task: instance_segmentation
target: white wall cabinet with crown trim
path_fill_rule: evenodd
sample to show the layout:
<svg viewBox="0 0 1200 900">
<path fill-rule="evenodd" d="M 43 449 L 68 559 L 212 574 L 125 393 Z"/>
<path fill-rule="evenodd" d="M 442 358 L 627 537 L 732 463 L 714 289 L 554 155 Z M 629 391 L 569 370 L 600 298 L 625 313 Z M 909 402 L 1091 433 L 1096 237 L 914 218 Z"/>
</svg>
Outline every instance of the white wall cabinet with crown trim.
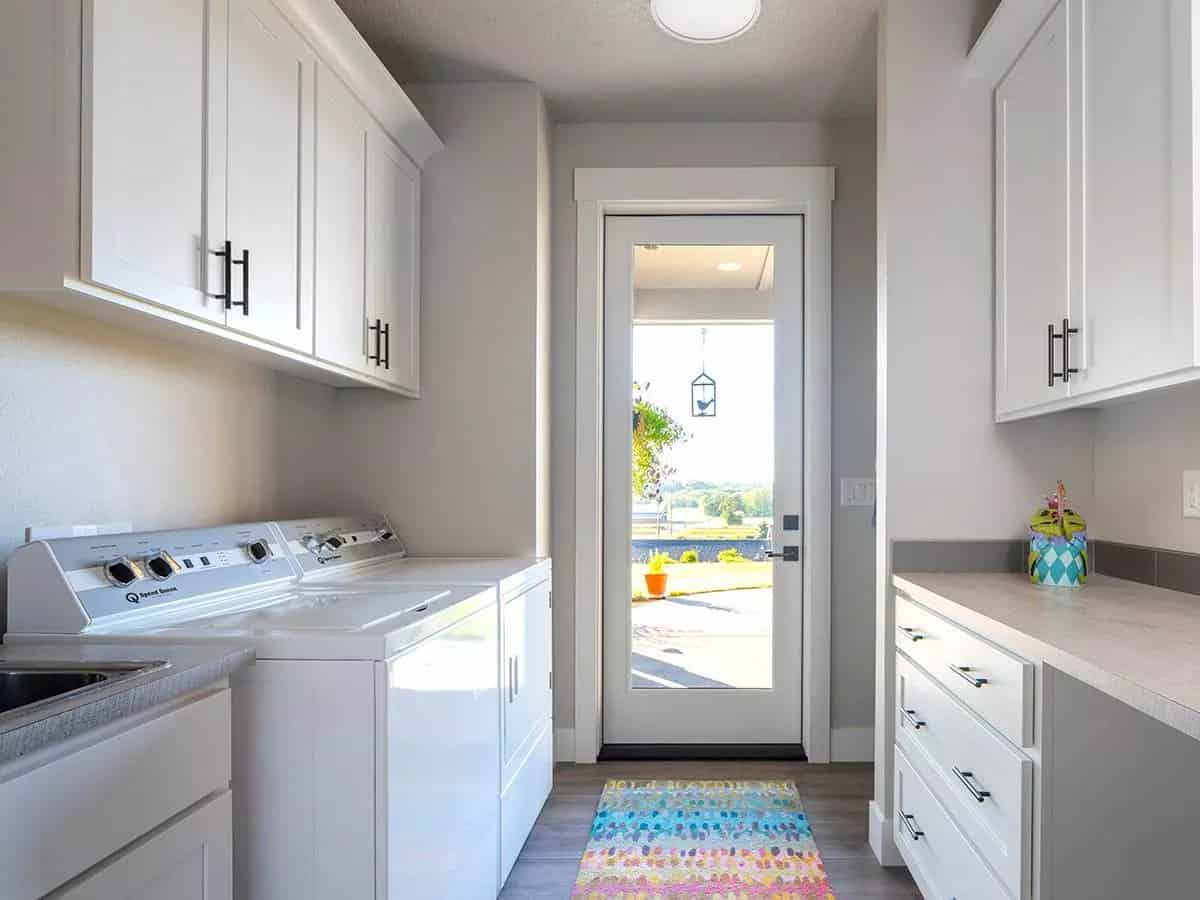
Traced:
<svg viewBox="0 0 1200 900">
<path fill-rule="evenodd" d="M 1197 193 L 1200 140 L 1197 94 L 1199 9 L 1193 0 L 1155 0 L 1134 4 L 1103 0 L 1059 0 L 996 86 L 996 419 L 1002 421 L 1100 403 L 1200 378 L 1200 320 L 1195 267 L 1200 261 L 1200 197 Z M 1030 3 L 1004 3 L 995 17 L 1016 17 Z"/>
<path fill-rule="evenodd" d="M 0 294 L 51 303 L 133 329 L 201 342 L 310 379 L 340 386 L 373 386 L 414 396 L 419 390 L 417 346 L 420 167 L 442 144 L 333 0 L 17 0 L 0 11 L 0 54 L 5 70 L 0 105 L 7 127 L 23 140 L 0 142 Z M 372 317 L 386 323 L 383 363 L 372 362 L 367 327 Z"/>
</svg>

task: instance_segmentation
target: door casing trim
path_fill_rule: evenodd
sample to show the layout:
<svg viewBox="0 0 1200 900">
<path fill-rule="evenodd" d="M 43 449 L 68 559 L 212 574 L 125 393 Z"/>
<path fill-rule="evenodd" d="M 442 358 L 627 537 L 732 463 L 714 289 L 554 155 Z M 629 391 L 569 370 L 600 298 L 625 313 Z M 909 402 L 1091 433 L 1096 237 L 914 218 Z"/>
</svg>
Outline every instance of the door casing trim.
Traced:
<svg viewBox="0 0 1200 900">
<path fill-rule="evenodd" d="M 804 521 L 812 524 L 805 533 L 803 621 L 802 740 L 810 763 L 830 762 L 831 521 L 831 349 L 832 209 L 836 171 L 830 167 L 656 167 L 652 168 L 576 168 L 573 178 L 577 213 L 577 287 L 575 485 L 575 693 L 574 762 L 595 764 L 602 745 L 602 574 L 603 311 L 604 217 L 617 214 L 800 214 L 805 216 L 805 484 L 828 488 L 805 491 Z"/>
</svg>

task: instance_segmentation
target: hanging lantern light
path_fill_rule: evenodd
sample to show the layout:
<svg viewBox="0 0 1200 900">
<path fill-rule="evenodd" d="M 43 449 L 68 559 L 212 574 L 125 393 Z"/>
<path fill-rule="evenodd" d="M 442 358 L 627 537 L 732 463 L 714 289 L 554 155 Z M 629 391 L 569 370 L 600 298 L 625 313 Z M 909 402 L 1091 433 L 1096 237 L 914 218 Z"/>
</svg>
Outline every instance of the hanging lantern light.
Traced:
<svg viewBox="0 0 1200 900">
<path fill-rule="evenodd" d="M 715 417 L 717 412 L 716 397 L 716 382 L 706 371 L 705 366 L 704 353 L 706 338 L 706 328 L 701 328 L 701 373 L 691 383 L 691 413 L 693 417 Z"/>
</svg>

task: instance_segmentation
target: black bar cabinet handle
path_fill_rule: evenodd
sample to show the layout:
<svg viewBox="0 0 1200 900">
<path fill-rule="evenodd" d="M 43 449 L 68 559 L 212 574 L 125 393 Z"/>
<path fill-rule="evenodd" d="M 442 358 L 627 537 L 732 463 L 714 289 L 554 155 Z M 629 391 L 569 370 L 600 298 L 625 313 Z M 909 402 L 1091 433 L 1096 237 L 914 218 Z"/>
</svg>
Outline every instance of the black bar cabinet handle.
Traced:
<svg viewBox="0 0 1200 900">
<path fill-rule="evenodd" d="M 925 834 L 915 825 L 915 817 L 911 814 L 907 814 L 900 810 L 899 812 L 901 824 L 913 841 L 917 841 Z"/>
<path fill-rule="evenodd" d="M 376 318 L 374 323 L 368 326 L 368 332 L 374 332 L 375 340 L 375 351 L 373 355 L 369 354 L 367 358 L 369 362 L 374 362 L 377 367 L 381 364 L 381 321 Z"/>
<path fill-rule="evenodd" d="M 1055 335 L 1053 322 L 1047 325 L 1048 331 L 1047 343 L 1048 363 L 1048 387 L 1053 387 L 1058 376 L 1054 368 L 1054 342 L 1057 336 Z"/>
<path fill-rule="evenodd" d="M 223 258 L 223 271 L 224 293 L 211 295 L 216 299 L 225 301 L 225 309 L 231 309 L 232 255 L 231 241 L 225 240 L 220 250 L 209 251 L 214 255 Z"/>
<path fill-rule="evenodd" d="M 384 323 L 382 326 L 383 348 L 383 365 L 386 370 L 390 370 L 390 323 Z"/>
<path fill-rule="evenodd" d="M 244 316 L 248 316 L 250 312 L 250 267 L 249 250 L 244 248 L 241 259 L 232 259 L 232 265 L 238 265 L 242 267 L 242 301 L 227 300 L 227 308 L 240 305 Z"/>
<path fill-rule="evenodd" d="M 1078 333 L 1079 329 L 1070 327 L 1069 318 L 1064 318 L 1062 335 L 1063 347 L 1062 357 L 1063 359 L 1063 368 L 1062 375 L 1064 383 L 1069 383 L 1071 374 L 1078 373 L 1078 368 L 1071 367 L 1070 362 L 1070 336 Z"/>
</svg>

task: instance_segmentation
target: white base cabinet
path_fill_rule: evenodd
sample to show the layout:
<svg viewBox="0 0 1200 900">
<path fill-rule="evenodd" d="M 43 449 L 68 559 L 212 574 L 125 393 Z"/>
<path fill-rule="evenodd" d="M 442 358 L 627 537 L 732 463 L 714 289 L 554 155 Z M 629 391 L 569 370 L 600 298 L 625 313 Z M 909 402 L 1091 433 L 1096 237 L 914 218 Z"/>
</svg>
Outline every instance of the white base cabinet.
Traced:
<svg viewBox="0 0 1200 900">
<path fill-rule="evenodd" d="M 229 900 L 231 893 L 231 710 L 229 689 L 220 687 L 108 725 L 7 765 L 0 772 L 0 865 L 5 900 L 31 900 L 42 897 L 96 900 L 170 897 Z"/>
<path fill-rule="evenodd" d="M 231 829 L 231 794 L 227 791 L 195 808 L 70 885 L 49 895 L 50 900 L 223 900 L 232 900 Z"/>
<path fill-rule="evenodd" d="M 1200 321 L 1196 277 L 1200 207 L 1197 179 L 1200 135 L 1196 102 L 1198 11 L 1193 0 L 1147 0 L 1133 4 L 1104 0 L 1059 0 L 996 87 L 996 418 L 1001 421 L 1097 403 L 1200 378 Z"/>
<path fill-rule="evenodd" d="M 0 107 L 8 131 L 23 138 L 0 143 L 0 294 L 39 300 L 150 333 L 202 341 L 293 373 L 340 386 L 373 386 L 413 396 L 418 393 L 420 167 L 442 144 L 333 0 L 17 0 L 0 10 L 0 56 L 6 64 Z M 378 321 L 373 347 L 366 328 Z"/>
</svg>

